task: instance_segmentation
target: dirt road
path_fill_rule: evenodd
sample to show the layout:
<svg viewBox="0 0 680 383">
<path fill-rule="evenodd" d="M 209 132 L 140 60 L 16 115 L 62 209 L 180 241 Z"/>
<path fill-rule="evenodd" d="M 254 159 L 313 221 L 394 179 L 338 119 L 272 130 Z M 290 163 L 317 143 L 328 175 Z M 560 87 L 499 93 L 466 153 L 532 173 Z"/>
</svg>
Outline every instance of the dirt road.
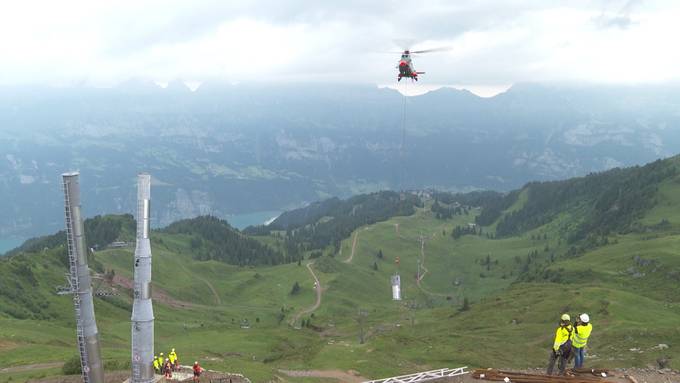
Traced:
<svg viewBox="0 0 680 383">
<path fill-rule="evenodd" d="M 294 316 L 290 322 L 290 325 L 294 327 L 301 317 L 305 315 L 310 314 L 319 308 L 321 304 L 322 300 L 322 294 L 323 290 L 319 280 L 316 275 L 312 267 L 314 263 L 313 261 L 306 264 L 306 266 L 313 278 L 315 282 L 316 301 L 314 305 L 308 308 L 301 311 Z"/>
<path fill-rule="evenodd" d="M 341 382 L 354 383 L 359 383 L 369 380 L 362 377 L 355 371 L 327 370 L 280 370 L 278 371 L 290 377 L 299 377 L 322 378 L 335 379 Z"/>
<path fill-rule="evenodd" d="M 45 363 L 24 365 L 0 369 L 0 373 L 16 373 L 30 371 L 35 370 L 39 370 L 55 368 L 61 368 L 64 364 L 64 362 L 52 362 L 50 363 Z"/>
<path fill-rule="evenodd" d="M 202 277 L 198 276 L 195 277 L 201 281 L 201 282 L 205 283 L 212 293 L 213 297 L 214 297 L 215 303 L 219 307 L 222 303 L 221 299 L 217 291 L 211 283 L 206 279 Z M 181 268 L 185 271 L 185 272 L 190 273 L 188 269 L 182 264 L 180 263 Z"/>
<path fill-rule="evenodd" d="M 421 237 L 420 242 L 421 240 L 421 262 L 420 267 L 422 272 L 421 272 L 420 276 L 417 280 L 417 285 L 420 289 L 422 291 L 427 294 L 431 296 L 442 297 L 448 297 L 454 294 L 445 294 L 433 292 L 422 286 L 421 282 L 429 271 L 425 266 L 425 262 L 426 258 L 425 253 L 425 244 L 426 242 L 425 237 Z"/>
<path fill-rule="evenodd" d="M 421 283 L 425 276 L 429 271 L 425 265 L 426 256 L 425 253 L 425 248 L 426 242 L 428 238 L 422 235 L 416 239 L 420 244 L 420 272 L 416 279 L 416 283 L 419 289 L 425 293 L 432 296 L 443 297 L 449 296 L 449 294 L 436 293 L 429 290 L 423 287 Z M 399 223 L 395 223 L 395 232 L 398 238 L 403 240 L 412 241 L 412 239 L 407 238 L 401 235 L 399 228 Z M 429 239 L 434 239 L 438 233 L 437 231 L 431 235 Z"/>
<path fill-rule="evenodd" d="M 152 297 L 154 301 L 160 302 L 175 308 L 185 308 L 198 307 L 203 306 L 191 302 L 187 302 L 176 299 L 172 297 L 165 291 L 156 286 L 152 290 Z M 134 282 L 130 279 L 116 273 L 113 278 L 111 285 L 115 286 L 119 286 L 130 290 L 134 289 Z M 216 305 L 221 305 L 221 300 L 214 286 L 207 280 L 200 277 L 196 277 L 202 282 L 206 284 L 210 290 L 214 298 Z M 189 273 L 189 272 L 184 265 L 180 264 L 180 266 L 185 272 Z"/>
<path fill-rule="evenodd" d="M 355 254 L 358 238 L 359 230 L 355 231 L 352 244 L 350 256 L 345 260 L 342 262 L 347 263 L 351 263 Z"/>
<path fill-rule="evenodd" d="M 154 286 L 152 290 L 152 298 L 155 302 L 159 302 L 174 308 L 187 308 L 196 307 L 197 305 L 193 303 L 184 301 L 178 300 L 172 297 L 165 291 L 158 287 Z M 113 278 L 111 285 L 122 287 L 129 290 L 134 290 L 134 284 L 132 280 L 117 274 Z"/>
</svg>

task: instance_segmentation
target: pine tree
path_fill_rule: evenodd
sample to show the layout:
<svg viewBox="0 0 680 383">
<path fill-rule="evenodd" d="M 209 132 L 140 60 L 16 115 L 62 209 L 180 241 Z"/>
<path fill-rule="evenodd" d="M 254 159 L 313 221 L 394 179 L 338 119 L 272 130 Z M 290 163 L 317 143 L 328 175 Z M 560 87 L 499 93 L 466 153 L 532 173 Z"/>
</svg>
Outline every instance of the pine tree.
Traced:
<svg viewBox="0 0 680 383">
<path fill-rule="evenodd" d="M 470 309 L 470 305 L 469 301 L 467 297 L 464 297 L 462 305 L 459 310 L 461 312 L 467 311 Z"/>
<path fill-rule="evenodd" d="M 296 281 L 294 284 L 290 293 L 292 295 L 296 295 L 300 292 L 301 288 L 298 282 Z"/>
</svg>

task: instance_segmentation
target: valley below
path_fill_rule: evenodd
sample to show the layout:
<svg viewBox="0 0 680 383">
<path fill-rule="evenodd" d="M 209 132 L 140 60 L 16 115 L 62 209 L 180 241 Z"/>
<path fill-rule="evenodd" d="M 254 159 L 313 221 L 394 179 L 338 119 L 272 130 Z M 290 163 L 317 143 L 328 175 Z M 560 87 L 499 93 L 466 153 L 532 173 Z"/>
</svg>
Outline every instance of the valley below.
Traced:
<svg viewBox="0 0 680 383">
<path fill-rule="evenodd" d="M 241 231 L 216 218 L 202 217 L 181 221 L 152 232 L 153 271 L 156 350 L 176 348 L 184 360 L 199 360 L 206 368 L 243 374 L 255 382 L 283 380 L 292 382 L 353 381 L 343 375 L 371 379 L 447 367 L 535 369 L 545 364 L 560 313 L 590 313 L 595 330 L 588 344 L 587 367 L 657 370 L 674 366 L 680 339 L 679 259 L 676 254 L 680 239 L 680 180 L 677 156 L 642 167 L 611 171 L 555 183 L 533 183 L 507 194 L 482 193 L 456 194 L 427 191 L 403 193 L 383 192 L 314 204 L 281 215 L 268 226 L 252 226 Z M 62 364 L 76 355 L 72 298 L 54 293 L 63 282 L 65 250 L 57 235 L 29 242 L 0 261 L 0 381 L 40 380 L 62 375 Z M 94 304 L 108 371 L 123 370 L 129 365 L 132 262 L 134 223 L 131 216 L 106 216 L 85 222 L 91 241 L 124 240 L 131 244 L 126 248 L 99 247 L 91 256 L 95 290 L 114 291 L 114 295 L 97 297 Z M 392 301 L 390 277 L 401 275 L 402 301 Z M 607 214 L 622 214 L 616 221 L 588 226 L 600 217 L 599 208 Z M 551 188 L 554 202 L 544 200 L 543 188 Z M 621 196 L 609 194 L 608 189 L 627 188 Z M 650 203 L 640 204 L 641 199 L 623 197 L 644 195 Z M 655 181 L 639 180 L 638 172 Z M 323 371 L 335 371 L 336 376 L 324 376 Z"/>
</svg>

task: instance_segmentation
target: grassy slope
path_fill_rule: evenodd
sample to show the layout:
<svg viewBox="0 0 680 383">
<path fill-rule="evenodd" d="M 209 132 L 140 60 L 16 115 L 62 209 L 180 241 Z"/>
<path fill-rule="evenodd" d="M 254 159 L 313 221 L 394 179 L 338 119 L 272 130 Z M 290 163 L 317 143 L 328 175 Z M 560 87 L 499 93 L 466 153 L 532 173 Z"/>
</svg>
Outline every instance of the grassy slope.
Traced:
<svg viewBox="0 0 680 383">
<path fill-rule="evenodd" d="M 558 240 L 561 224 L 569 221 L 568 213 L 559 217 L 557 221 L 519 237 L 491 240 L 483 236 L 465 236 L 455 241 L 450 235 L 453 227 L 473 222 L 475 211 L 469 216 L 458 216 L 448 221 L 436 220 L 426 208 L 409 217 L 398 217 L 357 230 L 358 239 L 352 264 L 343 263 L 351 253 L 353 236 L 342 241 L 342 256 L 320 258 L 314 266 L 325 290 L 322 305 L 310 320 L 325 331 L 293 330 L 285 324 L 292 315 L 315 302 L 312 280 L 303 263 L 272 267 L 240 268 L 216 262 L 196 262 L 191 259 L 186 238 L 161 234 L 154 235 L 154 284 L 174 297 L 193 304 L 191 308 L 178 309 L 156 303 L 156 348 L 163 351 L 176 346 L 184 360 L 200 359 L 210 368 L 242 372 L 260 382 L 277 374 L 277 369 L 354 369 L 371 378 L 429 368 L 458 365 L 527 367 L 544 364 L 555 320 L 562 311 L 591 313 L 595 327 L 588 364 L 602 366 L 647 365 L 662 354 L 680 358 L 680 319 L 679 286 L 680 258 L 675 253 L 680 241 L 675 234 L 680 230 L 680 184 L 675 180 L 664 181 L 658 193 L 659 204 L 640 221 L 651 226 L 666 217 L 672 225 L 662 231 L 611 236 L 609 245 L 589 251 L 577 258 L 561 258 L 548 264 L 549 253 L 563 254 L 566 246 Z M 70 297 L 53 296 L 51 308 L 61 314 L 50 322 L 0 318 L 0 367 L 62 361 L 75 353 Z M 106 359 L 124 361 L 129 358 L 129 311 L 97 300 L 97 317 Z M 535 249 L 540 254 L 534 262 L 560 274 L 564 283 L 511 283 L 521 267 L 517 261 Z M 131 250 L 109 250 L 98 253 L 96 258 L 119 275 L 131 277 Z M 41 275 L 39 289 L 48 290 L 62 281 L 62 272 L 36 254 L 34 273 Z M 405 301 L 391 302 L 389 278 L 397 269 L 394 260 L 398 255 Z M 425 236 L 425 266 L 428 271 L 419 290 L 415 278 L 420 251 L 419 236 Z M 359 344 L 358 309 L 366 310 L 367 343 Z M 55 368 L 14 375 L 14 381 L 59 372 Z M 471 310 L 459 314 L 457 310 L 464 295 L 472 301 Z M 303 286 L 300 295 L 292 296 L 288 293 L 296 280 Z M 672 347 L 662 352 L 651 348 L 660 342 Z M 480 261 L 488 255 L 493 261 L 489 271 Z M 241 329 L 238 322 L 247 317 L 252 328 Z M 277 315 L 283 306 L 287 318 L 279 325 Z M 221 304 L 217 305 L 209 284 L 218 292 Z M 379 248 L 386 255 L 382 261 L 375 256 Z M 652 262 L 641 266 L 635 255 Z M 372 269 L 373 262 L 378 262 L 378 272 Z M 10 376 L 0 373 L 0 382 Z M 396 223 L 403 238 L 397 237 Z M 639 347 L 642 353 L 628 350 Z"/>
</svg>

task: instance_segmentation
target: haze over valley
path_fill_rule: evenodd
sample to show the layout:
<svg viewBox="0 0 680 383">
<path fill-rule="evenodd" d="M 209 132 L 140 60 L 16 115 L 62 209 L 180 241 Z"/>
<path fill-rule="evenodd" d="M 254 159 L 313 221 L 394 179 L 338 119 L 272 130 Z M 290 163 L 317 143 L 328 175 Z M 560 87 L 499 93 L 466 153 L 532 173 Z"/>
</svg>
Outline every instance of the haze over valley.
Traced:
<svg viewBox="0 0 680 383">
<path fill-rule="evenodd" d="M 344 197 L 369 191 L 435 188 L 454 191 L 485 190 L 508 191 L 530 181 L 557 180 L 623 166 L 637 165 L 673 154 L 680 141 L 680 133 L 674 128 L 680 119 L 680 86 L 576 86 L 540 84 L 519 84 L 492 98 L 481 98 L 469 92 L 445 88 L 406 99 L 408 112 L 402 121 L 402 97 L 397 91 L 364 85 L 317 84 L 297 85 L 234 85 L 207 82 L 193 92 L 181 82 L 172 82 L 164 89 L 150 82 L 130 81 L 114 88 L 0 87 L 1 192 L 7 197 L 0 201 L 0 233 L 5 237 L 26 238 L 56 231 L 62 228 L 59 172 L 79 169 L 84 177 L 83 186 L 86 215 L 134 212 L 134 176 L 142 167 L 154 173 L 154 227 L 165 226 L 178 219 L 210 214 L 228 219 L 234 215 L 255 214 L 255 220 L 247 219 L 238 227 L 261 223 L 281 211 L 333 196 Z"/>
</svg>

